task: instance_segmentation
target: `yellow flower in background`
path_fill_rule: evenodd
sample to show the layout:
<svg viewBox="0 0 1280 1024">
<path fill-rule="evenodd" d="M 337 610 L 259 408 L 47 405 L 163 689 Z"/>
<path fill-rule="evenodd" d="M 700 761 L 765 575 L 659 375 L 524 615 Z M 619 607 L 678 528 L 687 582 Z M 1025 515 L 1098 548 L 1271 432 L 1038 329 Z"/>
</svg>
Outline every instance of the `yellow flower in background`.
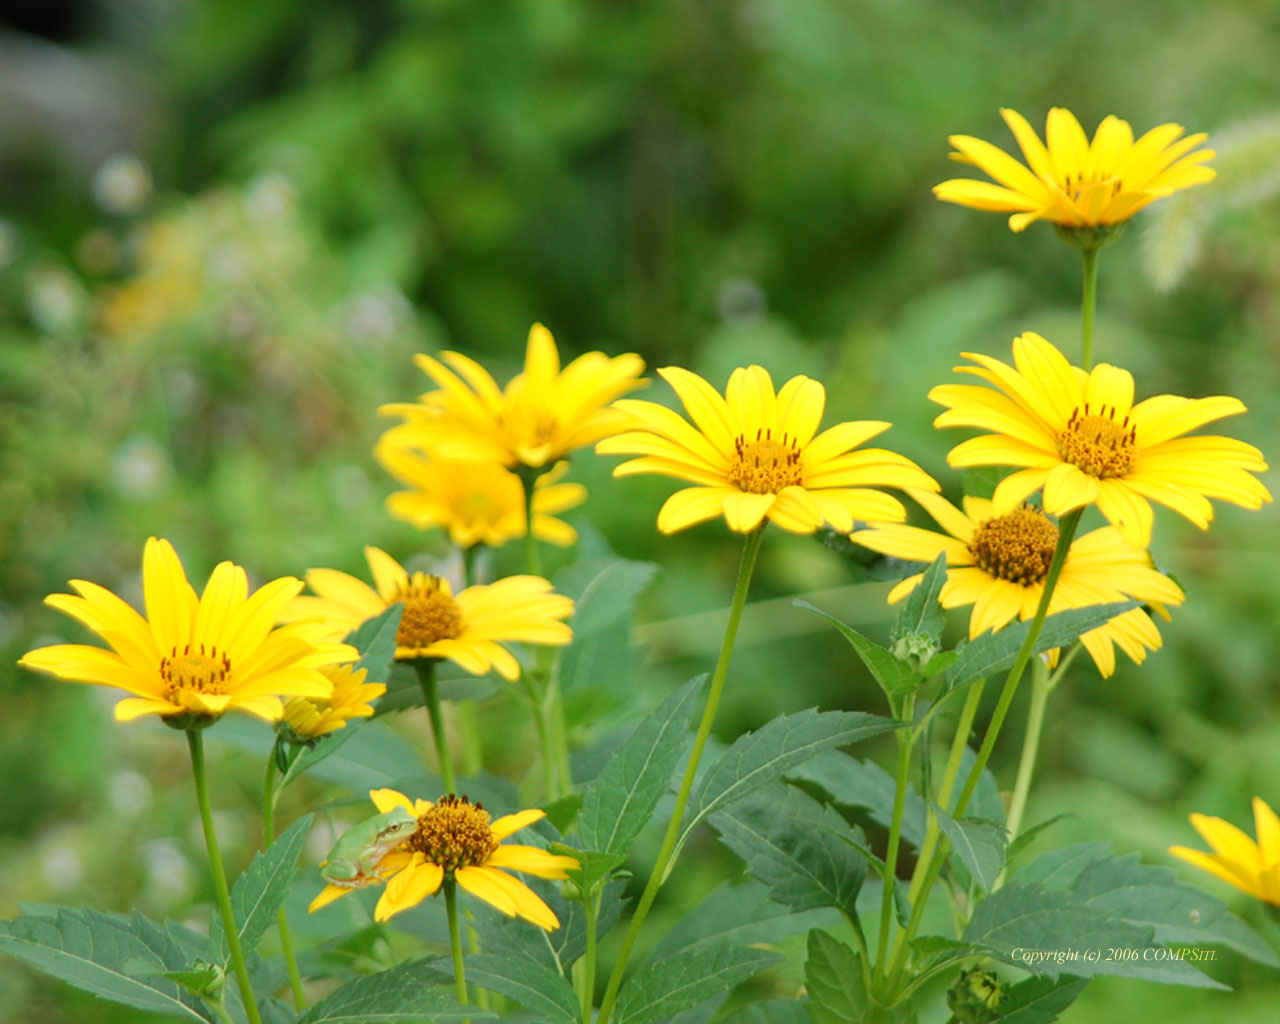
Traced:
<svg viewBox="0 0 1280 1024">
<path fill-rule="evenodd" d="M 679 367 L 665 367 L 657 372 L 672 386 L 693 421 L 692 425 L 670 409 L 649 401 L 621 400 L 614 407 L 630 416 L 630 429 L 598 443 L 597 453 L 641 456 L 615 467 L 614 476 L 657 473 L 697 484 L 669 496 L 659 513 L 658 528 L 668 534 L 723 514 L 730 529 L 746 534 L 767 519 L 792 532 L 810 533 L 826 522 L 843 533 L 852 529 L 854 520 L 901 521 L 906 513 L 899 500 L 871 488 L 886 486 L 937 489 L 938 484 L 910 460 L 884 449 L 852 450 L 891 425 L 880 421 L 842 422 L 817 435 L 826 400 L 823 384 L 804 376 L 793 377 L 776 394 L 768 372 L 755 365 L 733 371 L 723 398 L 705 379 Z"/>
<path fill-rule="evenodd" d="M 151 538 L 144 549 L 143 572 L 146 618 L 105 588 L 84 580 L 69 581 L 77 595 L 53 594 L 45 602 L 79 621 L 103 638 L 112 649 L 67 643 L 28 651 L 19 664 L 68 680 L 115 687 L 134 695 L 117 703 L 114 717 L 124 722 L 152 712 L 163 717 L 190 715 L 203 724 L 235 708 L 274 722 L 284 713 L 280 695 L 327 698 L 333 687 L 323 668 L 338 662 L 355 660 L 360 654 L 347 644 L 326 641 L 314 624 L 302 622 L 275 629 L 285 609 L 304 585 L 290 576 L 269 582 L 250 595 L 245 570 L 229 561 L 218 564 L 200 597 L 190 584 L 170 542 Z"/>
<path fill-rule="evenodd" d="M 1216 435 L 1185 436 L 1188 432 L 1220 418 L 1246 412 L 1243 402 L 1228 396 L 1192 399 L 1162 394 L 1134 404 L 1134 380 L 1128 371 L 1101 363 L 1088 372 L 1071 365 L 1056 347 L 1030 331 L 1013 341 L 1014 367 L 982 354 L 962 353 L 979 365 L 956 367 L 956 372 L 974 374 L 994 386 L 943 385 L 932 388 L 928 397 L 949 409 L 934 420 L 936 427 L 965 426 L 993 431 L 955 446 L 947 457 L 952 467 L 1007 466 L 1024 467 L 1001 481 L 993 496 L 994 514 L 1005 515 L 1042 486 L 1044 510 L 1056 516 L 1087 504 L 1094 504 L 1134 547 L 1149 546 L 1153 519 L 1151 500 L 1165 505 L 1205 530 L 1213 518 L 1212 497 L 1255 510 L 1272 496 L 1252 474 L 1268 468 L 1257 448 L 1240 441 Z"/>
<path fill-rule="evenodd" d="M 1215 172 L 1202 164 L 1216 156 L 1212 150 L 1196 148 L 1208 138 L 1204 133 L 1183 137 L 1184 128 L 1172 123 L 1155 127 L 1135 141 L 1130 124 L 1111 115 L 1102 120 L 1091 142 L 1075 117 L 1066 109 L 1054 108 L 1048 113 L 1045 144 L 1022 116 L 1010 109 L 1000 111 L 1022 150 L 1026 166 L 988 142 L 966 135 L 949 136 L 956 161 L 975 165 L 997 183 L 966 179 L 950 179 L 932 189 L 940 200 L 983 210 L 1011 213 L 1009 228 L 1018 232 L 1036 220 L 1047 220 L 1071 229 L 1120 224 L 1148 204 L 1175 191 L 1213 180 Z"/>
<path fill-rule="evenodd" d="M 1213 874 L 1238 889 L 1260 900 L 1280 907 L 1280 818 L 1260 797 L 1254 796 L 1253 803 L 1257 838 L 1256 842 L 1240 829 L 1225 820 L 1200 814 L 1190 814 L 1190 822 L 1213 850 L 1212 854 L 1181 846 L 1170 847 L 1170 853 Z"/>
<path fill-rule="evenodd" d="M 481 804 L 473 804 L 464 796 L 444 796 L 436 803 L 420 799 L 412 801 L 396 790 L 380 789 L 369 792 L 380 814 L 401 807 L 418 816 L 418 830 L 401 848 L 385 856 L 377 865 L 377 873 L 390 878 L 375 910 L 375 920 L 384 921 L 435 894 L 447 878 L 509 916 L 519 916 L 549 931 L 560 926 L 555 913 L 524 882 L 505 872 L 515 871 L 551 880 L 563 880 L 578 861 L 572 856 L 553 854 L 537 847 L 502 843 L 505 838 L 546 816 L 541 809 L 526 810 L 492 820 Z M 354 889 L 328 884 L 309 906 L 314 911 Z"/>
<path fill-rule="evenodd" d="M 371 717 L 375 712 L 370 702 L 382 696 L 387 691 L 383 683 L 366 683 L 366 669 L 356 669 L 351 665 L 329 666 L 322 671 L 332 684 L 332 693 L 326 698 L 293 697 L 285 702 L 283 716 L 279 724 L 305 740 L 317 738 L 346 727 L 347 723 L 354 718 Z"/>
<path fill-rule="evenodd" d="M 884 555 L 930 563 L 943 551 L 947 556 L 947 579 L 938 598 L 945 609 L 972 605 L 969 638 L 1000 629 L 1016 618 L 1024 621 L 1035 617 L 1058 538 L 1058 527 L 1037 509 L 1024 506 L 1004 515 L 994 515 L 991 501 L 974 497 L 963 498 L 963 512 L 938 494 L 913 490 L 911 494 L 947 533 L 898 524 L 878 524 L 852 534 L 853 540 Z M 1048 608 L 1048 614 L 1098 604 L 1135 599 L 1158 606 L 1180 604 L 1185 596 L 1176 583 L 1153 568 L 1149 554 L 1128 544 L 1115 528 L 1105 527 L 1076 538 L 1070 547 Z M 1080 640 L 1105 678 L 1115 669 L 1114 646 L 1119 646 L 1136 664 L 1144 662 L 1147 652 L 1161 647 L 1161 637 L 1150 617 L 1137 607 L 1082 635 Z M 913 590 L 924 574 L 917 574 L 901 581 L 889 594 L 889 603 L 895 603 Z"/>
<path fill-rule="evenodd" d="M 388 472 L 412 489 L 394 493 L 386 500 L 390 514 L 423 530 L 437 527 L 448 530 L 454 544 L 465 549 L 481 543 L 495 548 L 526 533 L 525 491 L 519 477 L 495 461 L 428 458 L 419 452 L 383 441 L 375 449 L 375 456 Z M 568 470 L 568 462 L 560 462 L 536 479 L 533 502 L 535 538 L 566 547 L 577 540 L 577 530 L 554 515 L 582 504 L 588 492 L 580 483 L 559 483 Z"/>
<path fill-rule="evenodd" d="M 384 434 L 384 440 L 442 458 L 495 460 L 509 467 L 542 468 L 617 431 L 625 421 L 608 403 L 645 383 L 640 377 L 644 362 L 634 353 L 611 358 L 598 351 L 581 355 L 561 370 L 557 348 L 550 332 L 540 324 L 534 324 L 529 334 L 524 369 L 501 391 L 491 375 L 475 361 L 455 352 L 443 352 L 439 360 L 420 354 L 414 360 L 440 388 L 422 395 L 419 402 L 384 405 L 380 413 L 405 417 L 405 422 Z"/>
<path fill-rule="evenodd" d="M 388 554 L 374 547 L 364 548 L 375 582 L 374 588 L 342 571 L 315 568 L 307 573 L 307 582 L 316 596 L 297 596 L 284 613 L 287 619 L 319 620 L 327 626 L 329 635 L 342 636 L 397 602 L 404 605 L 396 640 L 396 659 L 436 658 L 452 660 L 471 674 L 481 675 L 493 669 L 510 681 L 520 677 L 519 661 L 501 644 L 515 641 L 552 646 L 565 645 L 572 639 L 572 629 L 563 621 L 573 612 L 573 599 L 553 592 L 551 584 L 540 577 L 524 575 L 507 577 L 491 584 L 471 586 L 454 595 L 446 579 L 421 572 L 410 574 Z"/>
</svg>

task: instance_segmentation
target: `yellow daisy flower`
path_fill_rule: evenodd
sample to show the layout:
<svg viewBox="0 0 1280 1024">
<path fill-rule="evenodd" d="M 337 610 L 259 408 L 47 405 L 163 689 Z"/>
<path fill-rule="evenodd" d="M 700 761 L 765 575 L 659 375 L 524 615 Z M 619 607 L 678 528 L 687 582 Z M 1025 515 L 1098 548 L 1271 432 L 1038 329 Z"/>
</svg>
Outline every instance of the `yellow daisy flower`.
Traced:
<svg viewBox="0 0 1280 1024">
<path fill-rule="evenodd" d="M 416 364 L 441 387 L 414 402 L 383 406 L 381 414 L 403 416 L 406 422 L 385 434 L 385 439 L 441 458 L 497 460 L 507 466 L 543 467 L 620 429 L 625 418 L 607 407 L 614 399 L 646 383 L 638 377 L 644 366 L 638 355 L 628 354 L 611 358 L 600 352 L 586 352 L 561 370 L 557 348 L 549 330 L 535 323 L 529 333 L 524 370 L 501 391 L 490 374 L 476 362 L 456 352 L 442 352 L 440 360 L 421 354 L 415 357 Z"/>
<path fill-rule="evenodd" d="M 555 913 L 527 885 L 500 868 L 551 880 L 567 879 L 566 869 L 578 866 L 577 858 L 523 845 L 501 845 L 502 840 L 546 816 L 541 809 L 529 809 L 493 820 L 480 803 L 473 804 L 464 796 L 445 795 L 436 803 L 420 799 L 413 801 L 393 789 L 380 789 L 369 792 L 380 814 L 401 806 L 418 817 L 418 830 L 401 847 L 379 860 L 375 873 L 390 880 L 375 909 L 375 920 L 384 921 L 435 894 L 447 878 L 509 916 L 520 916 L 549 931 L 560 926 Z M 350 887 L 330 884 L 311 902 L 312 912 L 354 890 Z"/>
<path fill-rule="evenodd" d="M 912 489 L 911 496 L 925 508 L 946 533 L 897 524 L 878 525 L 852 533 L 852 539 L 880 553 L 914 561 L 932 562 L 941 551 L 947 554 L 948 573 L 939 597 L 944 608 L 972 606 L 969 639 L 1004 627 L 1015 618 L 1026 621 L 1034 617 L 1043 593 L 1044 583 L 1058 539 L 1058 527 L 1039 510 L 1025 506 L 996 516 L 989 500 L 966 496 L 963 512 L 939 495 Z M 1116 529 L 1107 526 L 1076 538 L 1070 546 L 1048 609 L 1048 614 L 1097 604 L 1134 599 L 1159 605 L 1180 605 L 1184 596 L 1178 585 L 1152 567 L 1149 554 L 1128 544 Z M 1137 664 L 1163 643 L 1154 623 L 1142 609 L 1132 609 L 1080 637 L 1104 678 L 1114 673 L 1116 644 Z M 888 595 L 893 604 L 913 590 L 924 574 L 917 574 L 901 581 Z"/>
<path fill-rule="evenodd" d="M 77 595 L 52 594 L 46 603 L 86 625 L 112 648 L 72 644 L 56 645 L 29 651 L 19 664 L 68 680 L 115 687 L 134 694 L 115 705 L 115 719 L 125 721 L 153 713 L 182 724 L 207 724 L 233 708 L 276 722 L 284 711 L 279 695 L 327 698 L 333 687 L 323 667 L 360 656 L 354 648 L 320 636 L 315 624 L 302 622 L 274 629 L 286 606 L 302 590 L 303 582 L 288 576 L 266 584 L 250 595 L 245 570 L 229 561 L 217 565 L 200 597 L 194 591 L 170 542 L 152 537 L 146 544 L 142 566 L 146 619 L 115 594 L 87 580 L 70 580 Z"/>
<path fill-rule="evenodd" d="M 1216 155 L 1211 149 L 1196 149 L 1208 136 L 1200 133 L 1181 138 L 1185 129 L 1171 122 L 1152 129 L 1135 141 L 1130 124 L 1111 115 L 1103 120 L 1090 143 L 1077 119 L 1066 109 L 1054 108 L 1048 113 L 1045 145 L 1025 119 L 1012 109 L 1000 110 L 1027 160 L 1025 166 L 992 144 L 964 134 L 948 137 L 957 151 L 951 159 L 977 166 L 999 184 L 968 179 L 950 179 L 932 189 L 940 200 L 978 209 L 1012 213 L 1008 224 L 1015 232 L 1042 218 L 1068 228 L 1088 228 L 1123 223 L 1148 204 L 1175 191 L 1213 180 L 1216 172 L 1202 165 Z"/>
<path fill-rule="evenodd" d="M 733 371 L 724 398 L 700 376 L 676 366 L 657 371 L 673 388 L 693 421 L 692 425 L 670 409 L 650 401 L 622 400 L 614 404 L 631 418 L 631 429 L 597 443 L 597 453 L 642 456 L 615 467 L 614 476 L 654 472 L 697 484 L 669 496 L 659 513 L 658 528 L 668 534 L 723 514 L 730 529 L 743 533 L 752 531 L 766 518 L 793 532 L 810 534 L 826 521 L 842 533 L 851 530 L 855 520 L 901 521 L 906 513 L 899 500 L 871 488 L 884 486 L 938 489 L 937 483 L 907 458 L 883 449 L 851 450 L 891 426 L 878 420 L 840 423 L 815 436 L 826 404 L 823 384 L 804 376 L 793 377 L 776 394 L 769 373 L 758 365 Z"/>
<path fill-rule="evenodd" d="M 326 698 L 292 697 L 285 702 L 283 716 L 279 724 L 280 728 L 289 730 L 304 742 L 344 728 L 352 718 L 372 717 L 374 709 L 370 702 L 382 696 L 387 691 L 383 683 L 366 683 L 366 669 L 355 669 L 353 665 L 328 666 L 321 671 L 332 683 L 332 693 Z"/>
<path fill-rule="evenodd" d="M 1215 852 L 1211 854 L 1181 846 L 1170 847 L 1170 853 L 1211 873 L 1244 892 L 1280 908 L 1280 817 L 1259 797 L 1255 796 L 1253 801 L 1257 843 L 1241 830 L 1223 819 L 1197 814 L 1190 815 L 1190 822 Z"/>
<path fill-rule="evenodd" d="M 956 468 L 987 465 L 1025 467 L 999 483 L 993 497 L 995 515 L 1007 514 L 1041 486 L 1045 511 L 1057 515 L 1091 503 L 1138 549 L 1149 546 L 1153 519 L 1150 501 L 1160 502 L 1205 530 L 1213 518 L 1212 497 L 1254 510 L 1272 499 L 1268 491 L 1251 473 L 1267 470 L 1260 452 L 1252 445 L 1219 435 L 1182 436 L 1204 424 L 1247 411 L 1238 399 L 1226 396 L 1193 399 L 1164 394 L 1134 404 L 1134 381 L 1128 371 L 1103 363 L 1088 372 L 1069 364 L 1059 350 L 1038 335 L 1029 331 L 1013 341 L 1014 367 L 982 354 L 962 353 L 979 365 L 956 367 L 957 372 L 974 374 L 995 386 L 944 385 L 933 388 L 928 397 L 949 409 L 934 420 L 936 427 L 967 426 L 993 431 L 962 443 L 950 451 L 947 461 Z"/>
<path fill-rule="evenodd" d="M 526 533 L 525 492 L 520 478 L 496 461 L 427 458 L 417 451 L 383 441 L 374 449 L 378 461 L 398 480 L 413 489 L 394 493 L 386 500 L 390 514 L 422 530 L 438 527 L 447 529 L 454 544 L 465 549 L 481 543 L 495 548 Z M 559 482 L 568 470 L 568 462 L 561 462 L 537 478 L 533 499 L 535 538 L 565 547 L 577 540 L 577 530 L 554 515 L 582 504 L 587 492 L 581 484 Z"/>
<path fill-rule="evenodd" d="M 307 573 L 307 582 L 317 596 L 296 597 L 284 613 L 287 618 L 323 621 L 333 636 L 342 636 L 395 603 L 403 602 L 404 607 L 396 639 L 396 659 L 439 658 L 452 660 L 472 674 L 480 675 L 494 669 L 510 681 L 520 677 L 520 664 L 502 644 L 513 641 L 555 646 L 569 644 L 573 633 L 564 620 L 573 612 L 572 598 L 554 593 L 548 580 L 526 575 L 506 577 L 492 584 L 471 586 L 454 595 L 446 579 L 420 572 L 410 574 L 388 554 L 372 546 L 364 549 L 373 575 L 376 589 L 341 571 L 315 568 Z"/>
</svg>

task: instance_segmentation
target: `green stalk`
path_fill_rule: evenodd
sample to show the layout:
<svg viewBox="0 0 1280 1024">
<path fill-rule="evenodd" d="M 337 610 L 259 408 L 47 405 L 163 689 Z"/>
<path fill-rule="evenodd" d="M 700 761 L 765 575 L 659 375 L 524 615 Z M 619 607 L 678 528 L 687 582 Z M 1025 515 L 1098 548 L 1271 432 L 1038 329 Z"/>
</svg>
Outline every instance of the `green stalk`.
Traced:
<svg viewBox="0 0 1280 1024">
<path fill-rule="evenodd" d="M 483 747 L 480 736 L 476 701 L 472 700 L 457 701 L 456 714 L 457 726 L 462 748 L 462 771 L 465 776 L 475 776 L 483 770 Z M 475 564 L 481 545 L 476 544 L 462 548 L 462 588 L 466 589 L 473 585 L 475 574 Z"/>
<path fill-rule="evenodd" d="M 457 997 L 461 1005 L 465 1006 L 469 1005 L 465 975 L 457 905 L 456 882 L 453 878 L 447 877 L 442 884 L 445 900 L 451 949 L 455 976 L 455 982 Z"/>
<path fill-rule="evenodd" d="M 1092 353 L 1097 291 L 1098 248 L 1086 248 L 1082 250 L 1083 268 L 1082 309 L 1082 368 L 1088 371 L 1092 366 Z"/>
<path fill-rule="evenodd" d="M 670 821 L 655 863 L 631 920 L 609 980 L 597 1019 L 597 1024 L 608 1024 L 628 961 L 637 938 L 658 891 L 667 875 L 669 865 L 672 860 L 682 820 L 702 753 L 708 739 L 723 690 L 728 667 L 747 594 L 767 522 L 762 524 L 746 536 L 725 634 L 711 681 L 706 704 L 682 778 Z"/>
<path fill-rule="evenodd" d="M 276 916 L 281 945 L 296 1011 L 300 1011 L 308 1006 L 298 965 L 286 911 L 283 905 L 278 910 Z M 274 748 L 267 760 L 263 791 L 263 822 L 264 850 L 268 849 L 274 841 L 274 816 L 278 791 L 276 786 L 277 776 Z M 281 742 L 277 739 L 277 748 Z"/>
<path fill-rule="evenodd" d="M 583 979 L 582 1000 L 583 1021 L 590 1022 L 594 993 L 597 961 L 596 936 L 600 895 L 584 894 L 583 905 L 586 927 L 585 971 Z"/>
<path fill-rule="evenodd" d="M 1032 666 L 1032 686 L 1026 731 L 1016 780 L 1006 824 L 1010 840 L 1018 835 L 1025 808 L 1038 751 L 1049 691 L 1048 683 L 1049 671 L 1047 664 L 1037 657 Z"/>
<path fill-rule="evenodd" d="M 980 748 L 952 812 L 954 818 L 962 816 L 987 764 L 1021 678 L 1039 637 L 1052 595 L 1084 510 L 1082 506 L 1066 514 L 1059 520 L 1059 537 L 1051 563 L 1045 578 L 1043 592 L 1026 638 L 1008 675 Z M 905 965 L 909 944 L 920 924 L 926 903 L 943 865 L 947 850 L 946 838 L 940 838 L 923 876 L 924 883 L 913 904 L 907 928 L 900 934 L 889 976 L 889 985 L 895 987 Z M 923 855 L 917 866 L 924 862 Z"/>
<path fill-rule="evenodd" d="M 437 660 L 428 658 L 417 658 L 414 664 L 423 693 L 429 717 L 444 787 L 447 794 L 455 794 L 456 790 L 451 757 L 445 733 L 443 717 L 435 674 Z"/>
<path fill-rule="evenodd" d="M 895 900 L 896 872 L 906 794 L 909 783 L 912 747 L 911 726 L 907 725 L 895 731 L 898 750 L 898 765 L 892 818 L 885 858 L 878 950 L 888 949 Z M 900 717 L 910 723 L 912 717 L 914 700 L 908 699 Z M 887 965 L 887 959 L 881 954 L 877 970 L 882 971 Z"/>
<path fill-rule="evenodd" d="M 542 576 L 541 561 L 533 526 L 535 484 L 542 471 L 541 467 L 519 466 L 516 471 L 523 483 L 525 500 L 526 528 L 524 542 L 527 568 L 531 575 Z"/>
<path fill-rule="evenodd" d="M 521 677 L 521 683 L 524 688 L 530 704 L 541 750 L 545 792 L 548 800 L 555 800 L 561 795 L 559 791 L 557 765 L 558 760 L 552 749 L 552 740 L 542 696 L 531 672 L 524 672 Z"/>
<path fill-rule="evenodd" d="M 210 869 L 232 965 L 246 1013 L 250 1024 L 262 1024 L 256 1000 L 246 966 L 223 865 L 215 833 L 206 775 L 206 769 L 201 730 L 186 730 L 197 797 L 210 865 Z"/>
</svg>

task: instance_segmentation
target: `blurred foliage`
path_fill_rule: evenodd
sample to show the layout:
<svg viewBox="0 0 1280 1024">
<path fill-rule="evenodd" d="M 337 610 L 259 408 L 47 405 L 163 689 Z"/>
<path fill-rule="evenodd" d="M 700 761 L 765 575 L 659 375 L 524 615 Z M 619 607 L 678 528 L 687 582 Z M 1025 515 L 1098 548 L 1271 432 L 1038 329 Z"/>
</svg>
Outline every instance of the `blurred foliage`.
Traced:
<svg viewBox="0 0 1280 1024">
<path fill-rule="evenodd" d="M 410 353 L 450 346 L 477 356 L 501 379 L 514 369 L 530 322 L 545 321 L 566 350 L 639 351 L 652 366 L 678 361 L 722 384 L 732 366 L 758 360 L 781 378 L 805 371 L 825 380 L 834 417 L 892 419 L 888 441 L 960 492 L 925 394 L 969 349 L 1004 355 L 1013 334 L 1032 328 L 1067 348 L 1078 329 L 1079 266 L 1048 229 L 1012 236 L 1002 219 L 935 203 L 927 188 L 948 174 L 946 135 L 965 131 L 1011 147 L 996 110 L 1009 104 L 1035 119 L 1052 105 L 1069 105 L 1089 128 L 1112 112 L 1141 129 L 1169 119 L 1212 134 L 1222 181 L 1155 206 L 1103 257 L 1097 351 L 1135 372 L 1141 393 L 1238 394 L 1251 411 L 1229 430 L 1274 456 L 1280 409 L 1280 272 L 1276 82 L 1280 11 L 1272 4 L 1150 0 L 1124 5 L 926 0 L 677 0 L 662 4 L 592 0 L 382 0 L 376 3 L 228 0 L 219 4 L 81 3 L 74 37 L 57 46 L 11 31 L 1 40 L 0 113 L 0 185 L 8 199 L 0 225 L 0 491 L 0 777 L 19 780 L 0 807 L 0 871 L 8 916 L 18 896 L 165 912 L 203 898 L 183 762 L 159 725 L 114 726 L 99 695 L 17 672 L 12 661 L 63 625 L 38 602 L 76 576 L 136 595 L 141 543 L 152 532 L 174 540 L 196 578 L 227 557 L 265 578 L 324 564 L 359 572 L 365 542 L 402 554 L 444 546 L 390 520 L 381 505 L 392 486 L 370 459 L 378 405 L 424 389 Z M 1079 669 L 1053 697 L 1030 820 L 1071 810 L 1053 840 L 1103 838 L 1162 863 L 1169 843 L 1194 841 L 1185 814 L 1194 809 L 1246 823 L 1253 792 L 1276 801 L 1280 762 L 1275 506 L 1255 514 L 1224 506 L 1211 533 L 1159 516 L 1155 552 L 1188 590 L 1156 656 L 1103 682 Z M 766 548 L 719 732 L 723 737 L 800 707 L 872 707 L 873 688 L 836 637 L 789 606 L 791 595 L 821 590 L 845 620 L 885 631 L 884 587 L 831 549 L 779 532 Z M 716 526 L 659 539 L 652 524 L 667 485 L 649 478 L 611 482 L 607 463 L 586 455 L 573 468 L 592 496 L 577 521 L 586 543 L 662 563 L 662 576 L 644 597 L 655 679 L 674 684 L 708 663 L 711 610 L 726 604 L 738 545 Z M 1229 957 L 1218 976 L 1244 990 L 1237 998 L 1166 992 L 1168 1013 L 1145 1009 L 1151 986 L 1099 983 L 1064 1020 L 1270 1020 L 1280 986 Z M 4 962 L 0 1005 L 23 1008 L 16 1020 L 127 1019 Z M 490 752 L 518 765 L 521 717 L 499 692 Z M 256 766 L 228 755 L 216 785 L 224 808 L 254 789 Z M 716 873 L 688 870 L 656 912 L 675 915 Z M 245 859 L 253 848 L 252 817 L 226 812 Z M 1008 771 L 1016 729 L 995 762 Z"/>
</svg>

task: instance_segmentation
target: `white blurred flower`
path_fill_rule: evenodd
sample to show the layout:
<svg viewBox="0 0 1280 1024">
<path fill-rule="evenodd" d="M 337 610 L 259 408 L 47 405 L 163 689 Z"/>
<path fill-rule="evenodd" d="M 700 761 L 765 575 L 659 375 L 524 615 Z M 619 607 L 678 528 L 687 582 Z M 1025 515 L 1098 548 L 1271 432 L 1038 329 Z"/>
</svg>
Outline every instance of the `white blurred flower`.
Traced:
<svg viewBox="0 0 1280 1024">
<path fill-rule="evenodd" d="M 123 770 L 115 773 L 110 777 L 108 785 L 108 796 L 112 809 L 123 818 L 136 818 L 150 807 L 152 800 L 152 787 L 147 778 L 137 771 Z"/>
<path fill-rule="evenodd" d="M 151 176 L 147 168 L 138 157 L 132 154 L 119 154 L 105 160 L 99 167 L 92 180 L 92 192 L 97 203 L 106 212 L 119 215 L 127 215 L 139 212 L 150 199 L 153 189 Z"/>
<path fill-rule="evenodd" d="M 162 447 L 150 437 L 140 436 L 129 439 L 120 446 L 112 460 L 111 471 L 112 484 L 118 493 L 126 498 L 137 501 L 149 500 L 163 494 L 168 488 L 173 473 L 166 453 Z"/>
<path fill-rule="evenodd" d="M 63 333 L 73 328 L 81 321 L 87 305 L 87 296 L 83 287 L 77 278 L 62 267 L 46 264 L 33 270 L 27 282 L 27 303 L 30 316 L 38 328 L 48 333 Z"/>
</svg>

